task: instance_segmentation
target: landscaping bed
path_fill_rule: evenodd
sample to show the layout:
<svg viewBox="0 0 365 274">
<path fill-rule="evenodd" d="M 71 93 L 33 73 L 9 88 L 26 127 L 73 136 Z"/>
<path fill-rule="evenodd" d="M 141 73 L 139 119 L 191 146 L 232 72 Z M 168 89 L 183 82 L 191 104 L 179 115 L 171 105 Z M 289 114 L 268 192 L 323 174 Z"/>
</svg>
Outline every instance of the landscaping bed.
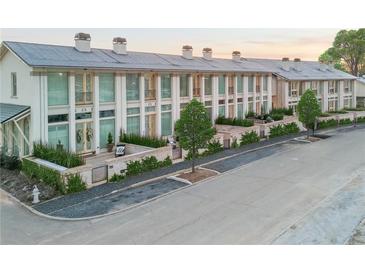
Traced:
<svg viewBox="0 0 365 274">
<path fill-rule="evenodd" d="M 39 198 L 41 202 L 48 200 L 61 195 L 60 191 L 56 191 L 53 187 L 46 184 L 40 182 L 34 179 L 31 179 L 25 176 L 18 170 L 11 170 L 0 168 L 0 184 L 1 188 L 9 193 L 25 204 L 31 205 L 33 200 L 32 191 L 36 184 L 40 192 Z"/>
<path fill-rule="evenodd" d="M 217 175 L 217 173 L 213 171 L 205 169 L 203 169 L 197 168 L 194 173 L 190 172 L 183 173 L 177 176 L 179 178 L 181 178 L 187 180 L 192 183 L 195 183 L 203 180 Z"/>
</svg>

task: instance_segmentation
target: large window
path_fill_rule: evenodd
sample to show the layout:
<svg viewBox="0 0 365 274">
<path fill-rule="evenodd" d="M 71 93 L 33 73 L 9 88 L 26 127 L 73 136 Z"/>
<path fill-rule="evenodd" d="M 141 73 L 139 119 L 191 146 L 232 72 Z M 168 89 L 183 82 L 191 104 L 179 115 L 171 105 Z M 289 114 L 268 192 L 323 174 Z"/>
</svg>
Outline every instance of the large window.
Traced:
<svg viewBox="0 0 365 274">
<path fill-rule="evenodd" d="M 49 106 L 60 105 L 67 105 L 68 103 L 68 77 L 67 73 L 48 73 L 47 79 L 48 93 L 48 104 Z"/>
<path fill-rule="evenodd" d="M 238 77 L 237 75 L 237 93 L 243 93 L 243 78 L 240 74 Z"/>
<path fill-rule="evenodd" d="M 113 142 L 115 142 L 115 119 L 113 118 L 111 119 L 106 119 L 100 120 L 100 148 L 106 148 L 108 143 L 108 137 L 109 133 L 111 133 L 113 137 Z"/>
<path fill-rule="evenodd" d="M 139 107 L 136 107 L 132 108 L 128 108 L 127 111 L 127 133 L 130 134 L 135 134 L 139 135 L 140 133 L 140 111 Z"/>
<path fill-rule="evenodd" d="M 205 76 L 204 79 L 204 87 L 205 89 L 204 94 L 207 95 L 212 95 L 212 77 L 210 76 Z"/>
<path fill-rule="evenodd" d="M 243 119 L 243 113 L 244 115 L 243 110 L 243 104 L 237 104 L 237 118 L 242 119 Z"/>
<path fill-rule="evenodd" d="M 254 78 L 253 76 L 249 76 L 248 79 L 248 92 L 253 92 L 254 82 Z"/>
<path fill-rule="evenodd" d="M 189 95 L 189 79 L 188 75 L 181 75 L 180 78 L 180 97 L 188 97 Z"/>
<path fill-rule="evenodd" d="M 263 89 L 264 91 L 268 91 L 268 76 L 263 76 Z"/>
<path fill-rule="evenodd" d="M 17 79 L 16 72 L 12 72 L 11 75 L 11 95 L 12 97 L 16 97 L 17 95 Z"/>
<path fill-rule="evenodd" d="M 169 75 L 161 75 L 161 98 L 171 98 L 171 76 Z"/>
<path fill-rule="evenodd" d="M 162 112 L 161 115 L 161 135 L 164 136 L 168 136 L 172 134 L 172 116 L 171 111 L 167 112 Z"/>
<path fill-rule="evenodd" d="M 220 75 L 218 80 L 219 84 L 219 88 L 218 90 L 220 95 L 224 95 L 225 93 L 225 77 L 224 75 Z"/>
<path fill-rule="evenodd" d="M 138 74 L 127 74 L 126 79 L 126 85 L 127 97 L 127 101 L 134 100 L 139 100 L 139 78 Z"/>
<path fill-rule="evenodd" d="M 89 73 L 84 73 L 82 74 L 76 74 L 75 77 L 75 88 L 76 104 L 88 104 L 92 103 L 92 98 L 93 86 L 92 75 Z"/>
<path fill-rule="evenodd" d="M 115 100 L 115 95 L 114 78 L 114 74 L 110 73 L 101 73 L 103 74 L 99 74 L 99 98 L 100 102 L 114 102 Z"/>
<path fill-rule="evenodd" d="M 55 147 L 59 144 L 63 145 L 63 149 L 68 150 L 69 148 L 69 129 L 68 124 L 63 124 L 61 125 L 49 125 L 48 128 L 48 144 L 49 144 Z"/>
</svg>

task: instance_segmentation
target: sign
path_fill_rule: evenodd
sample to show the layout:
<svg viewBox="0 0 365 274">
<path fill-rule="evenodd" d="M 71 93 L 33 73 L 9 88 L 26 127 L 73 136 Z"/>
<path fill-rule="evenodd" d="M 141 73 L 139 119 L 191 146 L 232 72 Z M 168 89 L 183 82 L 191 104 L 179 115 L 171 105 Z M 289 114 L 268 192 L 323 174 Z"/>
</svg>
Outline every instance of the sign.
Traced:
<svg viewBox="0 0 365 274">
<path fill-rule="evenodd" d="M 126 155 L 125 154 L 125 144 L 118 144 L 116 145 L 115 156 L 117 157 Z"/>
</svg>

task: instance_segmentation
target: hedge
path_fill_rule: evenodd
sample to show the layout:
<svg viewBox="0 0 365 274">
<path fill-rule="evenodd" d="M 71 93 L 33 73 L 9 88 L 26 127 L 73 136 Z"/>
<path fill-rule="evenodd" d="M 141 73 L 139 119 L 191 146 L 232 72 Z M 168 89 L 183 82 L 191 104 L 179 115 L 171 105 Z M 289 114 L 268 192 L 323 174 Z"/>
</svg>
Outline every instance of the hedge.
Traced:
<svg viewBox="0 0 365 274">
<path fill-rule="evenodd" d="M 359 117 L 358 119 L 357 117 L 357 121 L 356 119 L 357 123 L 365 123 L 365 117 Z"/>
<path fill-rule="evenodd" d="M 43 159 L 61 166 L 69 168 L 76 167 L 84 164 L 84 161 L 82 157 L 75 153 L 72 153 L 67 151 L 63 149 L 55 148 L 52 146 L 46 144 L 38 143 L 34 143 L 33 148 L 33 156 L 37 157 L 38 158 Z"/>
<path fill-rule="evenodd" d="M 59 172 L 43 166 L 37 164 L 27 159 L 23 159 L 22 164 L 22 170 L 28 177 L 36 179 L 48 185 L 53 187 L 55 190 L 59 191 L 63 194 L 67 193 L 66 192 L 66 188 L 63 180 Z"/>
<path fill-rule="evenodd" d="M 293 114 L 293 109 L 291 108 L 275 108 L 277 109 L 272 109 L 270 113 L 271 115 L 276 114 L 280 114 L 290 116 L 294 115 Z"/>
<path fill-rule="evenodd" d="M 280 125 L 274 126 L 270 128 L 270 138 L 281 136 L 289 134 L 298 133 L 300 130 L 296 123 L 292 123 L 284 125 Z"/>
<path fill-rule="evenodd" d="M 167 141 L 162 138 L 153 137 L 147 136 L 142 136 L 135 134 L 130 134 L 122 133 L 119 138 L 120 142 L 128 143 L 133 144 L 149 147 L 156 148 L 163 147 L 167 145 Z"/>
<path fill-rule="evenodd" d="M 260 141 L 260 137 L 258 135 L 255 131 L 250 131 L 252 132 L 246 132 L 246 133 L 241 135 L 240 142 L 240 146 L 247 145 L 247 144 L 256 143 Z"/>
<path fill-rule="evenodd" d="M 344 119 L 339 120 L 339 125 L 350 125 L 354 123 L 348 118 Z"/>
<path fill-rule="evenodd" d="M 152 156 L 148 157 L 146 157 L 141 160 L 137 160 L 128 162 L 127 165 L 127 171 L 126 175 L 129 176 L 133 175 L 137 175 L 144 172 L 149 171 L 160 168 L 172 165 L 172 161 L 170 157 L 166 157 L 163 161 L 158 161 L 156 157 Z"/>
<path fill-rule="evenodd" d="M 323 129 L 332 127 L 336 127 L 338 124 L 337 120 L 333 119 L 328 119 L 330 120 L 321 121 L 317 123 L 317 128 L 319 129 Z"/>
<path fill-rule="evenodd" d="M 215 123 L 217 124 L 228 125 L 246 127 L 250 127 L 254 125 L 254 121 L 246 119 L 234 118 L 226 118 L 222 116 L 220 116 L 216 119 Z"/>
</svg>

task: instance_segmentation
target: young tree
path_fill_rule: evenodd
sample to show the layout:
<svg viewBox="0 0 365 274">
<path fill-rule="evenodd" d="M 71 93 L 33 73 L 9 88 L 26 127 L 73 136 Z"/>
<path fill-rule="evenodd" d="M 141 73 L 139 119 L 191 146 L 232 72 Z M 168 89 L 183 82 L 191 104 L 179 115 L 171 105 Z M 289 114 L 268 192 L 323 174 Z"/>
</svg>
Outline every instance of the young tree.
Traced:
<svg viewBox="0 0 365 274">
<path fill-rule="evenodd" d="M 175 129 L 177 136 L 179 136 L 179 142 L 182 148 L 188 151 L 192 158 L 192 172 L 195 172 L 195 160 L 198 155 L 198 150 L 206 147 L 208 143 L 212 138 L 215 132 L 214 128 L 213 128 L 203 104 L 199 102 L 194 98 L 184 109 L 181 113 L 180 119 L 176 122 Z"/>
<path fill-rule="evenodd" d="M 317 117 L 319 117 L 321 113 L 321 109 L 314 92 L 310 89 L 309 89 L 305 91 L 305 92 L 301 97 L 301 98 L 298 104 L 297 108 L 299 115 L 299 121 L 300 121 L 304 124 L 307 129 L 307 135 L 309 138 L 309 131 L 311 128 L 314 136 L 315 124 Z"/>
</svg>

